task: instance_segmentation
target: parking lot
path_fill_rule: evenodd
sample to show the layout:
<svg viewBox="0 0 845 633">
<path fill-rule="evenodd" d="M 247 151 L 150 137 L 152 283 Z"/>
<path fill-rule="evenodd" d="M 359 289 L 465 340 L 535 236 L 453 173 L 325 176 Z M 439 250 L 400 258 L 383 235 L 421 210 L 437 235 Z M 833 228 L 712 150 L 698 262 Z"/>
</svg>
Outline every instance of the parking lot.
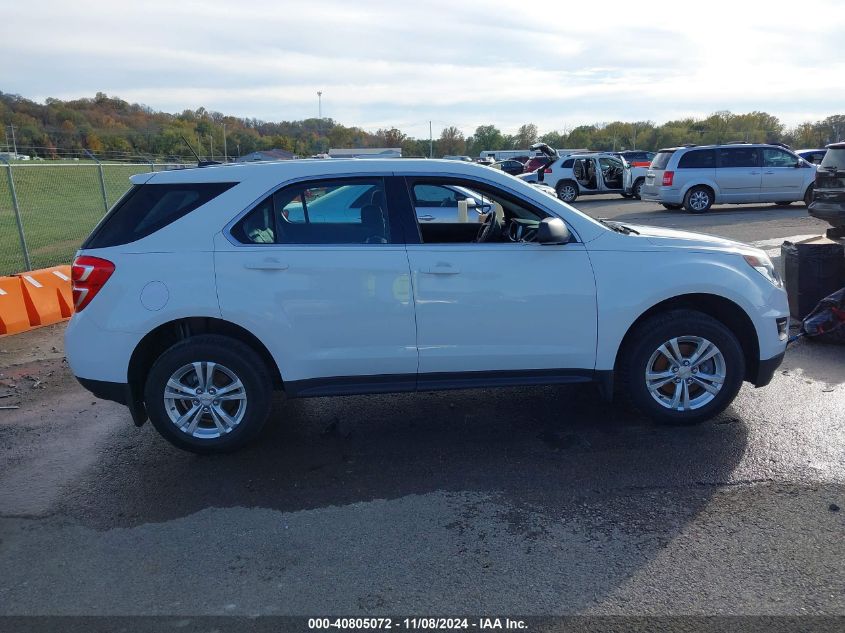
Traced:
<svg viewBox="0 0 845 633">
<path fill-rule="evenodd" d="M 0 425 L 0 614 L 93 615 L 169 614 L 188 615 L 367 615 L 700 614 L 845 614 L 845 511 L 845 366 L 842 348 L 802 340 L 790 348 L 771 385 L 758 391 L 746 384 L 734 404 L 716 419 L 692 428 L 664 428 L 601 401 L 591 385 L 276 401 L 273 420 L 258 443 L 231 456 L 199 457 L 173 449 L 148 424 L 137 430 L 124 406 L 97 400 L 76 384 L 63 360 L 61 324 L 0 340 L 0 408 Z M 721 206 L 698 216 L 610 196 L 578 200 L 575 206 L 595 217 L 705 232 L 754 243 L 776 255 L 780 241 L 822 233 L 825 225 L 808 217 L 803 203 L 786 208 Z"/>
</svg>

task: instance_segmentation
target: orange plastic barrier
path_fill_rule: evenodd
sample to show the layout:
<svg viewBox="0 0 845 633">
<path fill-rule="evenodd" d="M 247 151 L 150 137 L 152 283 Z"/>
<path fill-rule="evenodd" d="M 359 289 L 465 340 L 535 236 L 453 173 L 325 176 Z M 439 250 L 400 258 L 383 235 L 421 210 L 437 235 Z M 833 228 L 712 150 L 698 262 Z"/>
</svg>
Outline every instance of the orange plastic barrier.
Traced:
<svg viewBox="0 0 845 633">
<path fill-rule="evenodd" d="M 70 318 L 74 312 L 72 295 L 71 280 L 71 266 L 64 265 L 33 271 L 27 274 L 46 287 L 55 289 L 57 293 L 57 297 L 62 318 Z"/>
<path fill-rule="evenodd" d="M 55 287 L 46 285 L 39 281 L 36 277 L 40 271 L 32 271 L 18 274 L 20 279 L 29 320 L 31 326 L 40 326 L 60 322 L 63 318 L 58 292 Z"/>
<path fill-rule="evenodd" d="M 0 277 L 0 335 L 17 333 L 30 329 L 30 323 L 24 297 L 21 280 L 17 277 Z"/>
</svg>

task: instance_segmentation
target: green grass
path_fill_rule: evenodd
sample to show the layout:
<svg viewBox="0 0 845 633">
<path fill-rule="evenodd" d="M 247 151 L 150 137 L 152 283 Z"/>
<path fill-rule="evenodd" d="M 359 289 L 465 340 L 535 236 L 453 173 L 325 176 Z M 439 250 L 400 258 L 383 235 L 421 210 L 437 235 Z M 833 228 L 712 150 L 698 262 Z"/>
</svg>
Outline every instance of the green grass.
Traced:
<svg viewBox="0 0 845 633">
<path fill-rule="evenodd" d="M 81 243 L 105 213 L 98 171 L 96 164 L 79 161 L 80 163 L 13 165 L 12 170 L 25 236 L 33 269 L 69 263 Z M 8 179 L 8 168 L 0 163 L 0 276 L 26 270 L 14 214 Z M 129 188 L 131 175 L 150 171 L 150 165 L 104 164 L 103 169 L 109 207 Z"/>
</svg>

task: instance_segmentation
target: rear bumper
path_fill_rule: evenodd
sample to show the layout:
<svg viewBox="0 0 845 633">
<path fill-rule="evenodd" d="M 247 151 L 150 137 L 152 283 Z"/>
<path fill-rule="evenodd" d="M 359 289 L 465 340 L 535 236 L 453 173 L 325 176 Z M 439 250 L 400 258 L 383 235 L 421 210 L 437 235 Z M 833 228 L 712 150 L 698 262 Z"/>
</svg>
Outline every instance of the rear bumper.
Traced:
<svg viewBox="0 0 845 633">
<path fill-rule="evenodd" d="M 756 378 L 751 382 L 757 387 L 764 387 L 770 383 L 776 370 L 782 363 L 785 353 L 785 351 L 773 357 L 765 360 L 760 360 Z"/>
<path fill-rule="evenodd" d="M 671 204 L 683 204 L 683 195 L 679 189 L 659 187 L 643 185 L 641 192 L 641 199 L 643 200 Z"/>
</svg>

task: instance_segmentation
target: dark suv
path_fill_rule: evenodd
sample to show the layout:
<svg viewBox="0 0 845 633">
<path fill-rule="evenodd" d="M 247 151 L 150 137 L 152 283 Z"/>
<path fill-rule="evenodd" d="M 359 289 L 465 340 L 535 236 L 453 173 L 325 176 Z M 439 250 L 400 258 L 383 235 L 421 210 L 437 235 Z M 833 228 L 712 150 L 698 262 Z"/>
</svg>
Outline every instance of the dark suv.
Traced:
<svg viewBox="0 0 845 633">
<path fill-rule="evenodd" d="M 827 232 L 830 237 L 839 238 L 845 237 L 845 142 L 840 142 L 827 146 L 827 152 L 817 170 L 813 200 L 808 209 L 810 215 L 826 221 L 835 227 Z"/>
</svg>

